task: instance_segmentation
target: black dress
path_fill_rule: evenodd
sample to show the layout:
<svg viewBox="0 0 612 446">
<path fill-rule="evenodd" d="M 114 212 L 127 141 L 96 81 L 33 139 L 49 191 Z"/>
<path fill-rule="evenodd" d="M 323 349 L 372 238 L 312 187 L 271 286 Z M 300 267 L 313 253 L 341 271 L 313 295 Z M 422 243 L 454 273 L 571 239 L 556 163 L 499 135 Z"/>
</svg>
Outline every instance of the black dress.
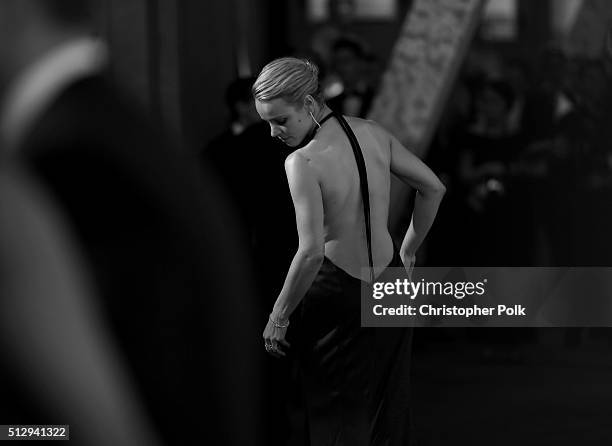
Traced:
<svg viewBox="0 0 612 446">
<path fill-rule="evenodd" d="M 361 328 L 360 296 L 362 281 L 350 275 L 325 257 L 319 272 L 292 319 L 292 344 L 293 356 L 292 379 L 294 384 L 290 414 L 292 433 L 290 445 L 335 446 L 402 446 L 410 444 L 409 374 L 412 328 Z M 367 182 L 361 150 L 347 124 L 345 129 L 355 152 L 362 182 L 369 256 L 371 260 Z M 403 267 L 398 251 L 394 250 L 393 258 L 388 267 Z M 387 269 L 376 279 L 384 281 Z M 335 115 L 342 124 L 343 117 Z"/>
</svg>

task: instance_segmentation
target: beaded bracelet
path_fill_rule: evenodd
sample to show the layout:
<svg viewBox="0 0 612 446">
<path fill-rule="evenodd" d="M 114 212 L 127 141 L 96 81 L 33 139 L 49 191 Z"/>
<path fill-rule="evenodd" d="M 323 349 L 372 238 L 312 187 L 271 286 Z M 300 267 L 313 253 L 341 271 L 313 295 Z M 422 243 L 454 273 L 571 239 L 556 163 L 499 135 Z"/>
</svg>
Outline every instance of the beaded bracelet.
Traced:
<svg viewBox="0 0 612 446">
<path fill-rule="evenodd" d="M 286 323 L 283 324 L 281 321 L 273 319 L 271 314 L 270 313 L 269 319 L 273 324 L 276 328 L 287 328 L 289 325 L 289 319 L 286 320 Z"/>
</svg>

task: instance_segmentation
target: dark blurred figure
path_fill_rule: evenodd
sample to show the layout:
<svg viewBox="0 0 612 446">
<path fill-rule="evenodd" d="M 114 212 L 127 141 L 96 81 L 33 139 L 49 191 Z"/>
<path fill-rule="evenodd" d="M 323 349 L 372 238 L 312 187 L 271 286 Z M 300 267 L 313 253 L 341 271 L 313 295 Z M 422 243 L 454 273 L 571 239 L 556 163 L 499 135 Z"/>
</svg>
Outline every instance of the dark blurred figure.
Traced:
<svg viewBox="0 0 612 446">
<path fill-rule="evenodd" d="M 295 215 L 286 177 L 284 164 L 289 152 L 285 145 L 270 135 L 270 128 L 268 124 L 261 122 L 252 126 L 237 138 L 235 150 L 229 148 L 226 155 L 231 166 L 235 167 L 231 180 L 234 188 L 237 188 L 246 205 L 248 228 L 251 238 L 250 251 L 251 259 L 255 268 L 260 320 L 266 320 L 269 310 L 276 298 L 291 263 L 297 239 L 295 229 Z M 263 428 L 265 435 L 265 444 L 275 444 L 287 435 L 287 399 L 288 393 L 289 363 L 285 362 L 280 363 L 267 354 L 265 360 L 265 378 L 263 382 L 265 404 L 262 410 L 265 414 Z"/>
<path fill-rule="evenodd" d="M 206 171 L 209 167 L 217 175 L 236 212 L 246 239 L 251 241 L 254 236 L 252 229 L 253 223 L 252 197 L 248 194 L 249 188 L 244 188 L 244 181 L 250 174 L 252 167 L 247 163 L 237 162 L 237 155 L 245 151 L 244 140 L 241 135 L 253 125 L 260 122 L 252 98 L 251 89 L 255 78 L 238 78 L 228 86 L 225 95 L 226 104 L 229 111 L 231 120 L 227 128 L 210 142 L 201 152 L 201 160 Z"/>
<path fill-rule="evenodd" d="M 229 86 L 226 97 L 233 119 L 231 127 L 216 138 L 202 151 L 201 161 L 210 166 L 220 179 L 240 220 L 242 238 L 251 263 L 256 273 L 256 286 L 253 290 L 257 296 L 259 319 L 266 320 L 269 309 L 275 299 L 292 259 L 297 238 L 294 228 L 295 216 L 284 169 L 284 162 L 289 153 L 285 146 L 270 134 L 270 127 L 261 121 L 256 111 L 251 90 L 254 79 L 247 78 L 236 80 Z M 266 354 L 265 363 L 265 380 L 262 387 L 266 389 L 264 411 L 268 421 L 263 424 L 267 444 L 272 444 L 285 433 L 279 431 L 286 428 L 286 391 L 289 372 L 285 364 L 280 365 Z M 256 114 L 257 123 L 252 123 L 252 113 Z"/>
<path fill-rule="evenodd" d="M 612 220 L 607 204 L 611 191 L 611 161 L 609 143 L 611 137 L 609 124 L 612 114 L 611 103 L 611 91 L 604 65 L 599 61 L 574 58 L 565 62 L 566 72 L 563 89 L 557 101 L 558 108 L 553 120 L 551 129 L 544 133 L 531 135 L 532 140 L 527 150 L 533 156 L 539 158 L 544 168 L 544 173 L 534 189 L 534 195 L 537 202 L 537 220 L 541 222 L 549 257 L 548 262 L 555 266 L 573 266 L 606 265 L 610 260 L 610 248 L 609 225 Z"/>
<path fill-rule="evenodd" d="M 512 88 L 514 93 L 514 101 L 513 106 L 509 114 L 509 130 L 514 133 L 524 133 L 523 127 L 525 124 L 524 115 L 528 92 L 531 84 L 531 73 L 529 65 L 523 59 L 517 58 L 512 58 L 504 62 L 504 78 Z"/>
<path fill-rule="evenodd" d="M 263 121 L 249 128 L 240 138 L 241 148 L 239 158 L 233 164 L 244 163 L 245 176 L 236 180 L 249 201 L 251 244 L 251 255 L 255 266 L 260 320 L 265 321 L 282 285 L 283 279 L 289 268 L 297 241 L 295 229 L 295 215 L 286 177 L 284 164 L 289 152 L 284 144 L 270 136 L 270 126 Z M 265 404 L 262 410 L 265 414 L 263 426 L 265 434 L 265 444 L 279 444 L 279 439 L 286 438 L 288 425 L 287 418 L 287 402 L 289 383 L 289 362 L 280 362 L 266 353 L 265 364 L 265 377 L 263 383 Z M 262 356 L 266 352 L 262 349 Z"/>
<path fill-rule="evenodd" d="M 253 104 L 251 93 L 251 88 L 256 78 L 252 77 L 250 78 L 240 78 L 234 81 L 228 88 L 226 94 L 226 102 L 231 114 L 231 122 L 230 127 L 224 134 L 229 133 L 234 136 L 238 136 L 248 128 L 254 124 L 259 122 L 259 117 Z"/>
<path fill-rule="evenodd" d="M 544 250 L 537 255 L 537 262 L 560 267 L 572 265 L 575 257 L 574 232 L 575 234 L 575 209 L 574 175 L 567 170 L 568 165 L 560 162 L 565 157 L 566 147 L 564 140 L 561 136 L 568 117 L 575 105 L 575 98 L 569 86 L 570 61 L 561 50 L 550 46 L 541 52 L 534 71 L 534 78 L 525 91 L 520 124 L 525 140 L 525 158 L 534 168 L 531 177 L 531 196 L 533 213 Z"/>
<path fill-rule="evenodd" d="M 5 364 L 3 376 L 9 376 L 7 369 L 23 382 L 23 386 L 7 386 L 11 381 L 3 381 L 0 417 L 4 422 L 16 419 L 18 412 L 32 414 L 29 423 L 72 423 L 72 440 L 80 445 L 95 446 L 117 445 L 130 446 L 151 446 L 160 445 L 136 391 L 130 385 L 131 378 L 100 310 L 100 305 L 79 251 L 70 235 L 71 231 L 46 195 L 24 175 L 4 166 L 0 171 L 0 293 L 0 347 Z M 37 401 L 40 413 L 32 413 L 32 400 Z M 53 415 L 42 415 L 46 411 Z"/>
<path fill-rule="evenodd" d="M 426 162 L 440 178 L 447 188 L 447 193 L 445 199 L 445 205 L 440 208 L 436 224 L 432 226 L 430 238 L 427 242 L 427 264 L 433 266 L 461 266 L 465 260 L 462 250 L 465 246 L 460 238 L 456 236 L 456 217 L 467 213 L 457 167 L 459 162 L 460 148 L 457 143 L 463 135 L 470 122 L 473 99 L 471 92 L 472 80 L 466 73 L 462 73 L 452 91 L 427 154 Z"/>
<path fill-rule="evenodd" d="M 460 184 L 464 213 L 463 218 L 469 221 L 463 250 L 465 264 L 475 266 L 510 266 L 525 262 L 525 254 L 529 248 L 529 242 L 517 237 L 522 221 L 518 221 L 512 206 L 512 165 L 522 148 L 521 136 L 510 131 L 509 118 L 515 99 L 512 87 L 503 81 L 484 81 L 475 92 L 473 120 L 465 133 L 456 142 L 461 151 L 458 166 L 458 179 Z"/>
<path fill-rule="evenodd" d="M 528 136 L 530 141 L 551 137 L 555 133 L 557 120 L 568 112 L 571 105 L 571 98 L 567 90 L 567 76 L 568 60 L 566 56 L 560 49 L 553 47 L 547 47 L 541 53 L 535 68 L 534 82 L 527 90 L 522 114 L 521 125 L 524 134 Z"/>
<path fill-rule="evenodd" d="M 256 269 L 266 305 L 274 301 L 279 290 L 279 276 L 282 279 L 286 273 L 292 258 L 292 246 L 298 240 L 292 226 L 296 221 L 285 174 L 284 162 L 289 154 L 286 147 L 277 139 L 270 136 L 270 127 L 265 123 L 259 123 L 248 130 L 243 136 L 243 151 L 250 151 L 250 156 L 245 158 L 248 162 L 250 172 L 247 183 L 241 183 L 248 192 L 251 205 L 254 255 L 256 260 Z"/>
<path fill-rule="evenodd" d="M 606 74 L 604 65 L 598 60 L 577 61 L 577 67 L 572 84 L 574 103 L 572 110 L 560 120 L 558 131 L 550 152 L 550 171 L 549 178 L 551 185 L 565 192 L 565 201 L 570 200 L 572 215 L 573 230 L 567 233 L 571 236 L 572 255 L 564 260 L 569 265 L 592 266 L 607 266 L 612 264 L 612 238 L 609 233 L 612 217 L 608 204 L 612 193 L 612 150 L 610 146 L 612 135 L 610 124 L 612 117 L 612 85 Z M 551 228 L 552 233 L 557 234 L 556 243 L 561 243 L 561 233 Z M 555 248 L 554 252 L 558 253 L 560 248 Z"/>
<path fill-rule="evenodd" d="M 331 97 L 327 98 L 326 102 L 331 109 L 340 113 L 365 118 L 370 109 L 374 96 L 374 87 L 370 83 L 371 77 L 368 72 L 368 64 L 373 62 L 367 58 L 363 46 L 355 40 L 347 38 L 338 38 L 332 48 L 332 63 L 331 70 L 339 78 L 338 93 Z"/>
<path fill-rule="evenodd" d="M 223 176 L 228 169 L 228 147 L 233 148 L 236 146 L 237 137 L 254 124 L 260 122 L 253 103 L 251 92 L 251 88 L 255 79 L 253 78 L 238 78 L 231 83 L 227 88 L 225 94 L 225 100 L 227 108 L 230 113 L 230 121 L 228 126 L 222 133 L 218 135 L 203 149 L 202 154 L 207 163 L 212 162 L 212 167 Z"/>
<path fill-rule="evenodd" d="M 88 38 L 87 4 L 81 0 L 3 0 L 0 4 L 0 71 L 3 82 L 2 150 L 24 162 L 64 213 L 90 269 L 102 312 L 106 315 L 139 392 L 155 425 L 167 444 L 185 445 L 206 442 L 241 445 L 254 443 L 258 360 L 261 327 L 253 325 L 253 299 L 241 249 L 234 240 L 234 225 L 216 191 L 215 185 L 204 181 L 195 161 L 163 144 L 164 138 L 131 106 L 103 76 L 104 47 Z M 3 423 L 44 422 L 55 414 L 47 412 L 32 420 L 38 401 L 27 401 L 21 413 L 12 412 L 11 400 L 2 399 L 1 404 L 9 409 Z M 3 363 L 4 385 L 9 387 L 18 380 Z M 73 426 L 75 439 L 88 434 Z"/>
<path fill-rule="evenodd" d="M 210 168 L 217 174 L 239 217 L 246 238 L 252 262 L 257 270 L 258 287 L 261 297 L 266 301 L 263 307 L 267 310 L 277 293 L 276 287 L 283 279 L 293 254 L 291 245 L 295 238 L 292 228 L 294 221 L 293 207 L 287 188 L 286 178 L 284 172 L 284 161 L 289 154 L 284 145 L 271 137 L 269 127 L 261 121 L 256 111 L 251 89 L 255 78 L 239 78 L 230 84 L 226 93 L 226 102 L 232 117 L 231 126 L 214 139 L 202 152 L 201 160 L 206 168 Z M 274 223 L 270 225 L 270 217 Z"/>
<path fill-rule="evenodd" d="M 525 180 L 523 164 L 524 139 L 513 124 L 512 118 L 516 97 L 514 87 L 506 81 L 485 79 L 475 84 L 473 103 L 473 116 L 464 134 L 457 138 L 456 144 L 460 151 L 457 172 L 459 204 L 455 204 L 458 218 L 465 222 L 459 241 L 460 265 L 490 267 L 531 266 L 533 261 L 533 248 L 535 234 L 529 188 Z M 466 331 L 469 340 L 479 346 L 484 360 L 493 362 L 510 363 L 522 361 L 522 346 L 533 339 L 534 332 L 526 329 L 495 329 L 471 328 Z"/>
</svg>

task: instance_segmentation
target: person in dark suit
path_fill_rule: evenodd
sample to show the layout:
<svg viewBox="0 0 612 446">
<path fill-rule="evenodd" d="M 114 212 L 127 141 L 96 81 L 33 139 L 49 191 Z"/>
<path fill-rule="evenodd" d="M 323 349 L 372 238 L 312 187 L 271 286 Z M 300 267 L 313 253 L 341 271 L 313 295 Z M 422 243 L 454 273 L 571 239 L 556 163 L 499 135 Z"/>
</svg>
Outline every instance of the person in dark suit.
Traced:
<svg viewBox="0 0 612 446">
<path fill-rule="evenodd" d="M 265 317 L 283 279 L 293 256 L 297 238 L 294 230 L 295 218 L 283 165 L 288 152 L 282 143 L 270 137 L 269 127 L 261 121 L 255 109 L 251 88 L 256 78 L 241 78 L 231 83 L 226 93 L 226 101 L 232 116 L 232 125 L 211 142 L 202 152 L 201 161 L 217 175 L 241 223 L 242 238 L 248 241 L 248 249 L 251 262 L 254 267 L 256 279 L 255 288 L 260 318 Z M 263 425 L 267 444 L 272 444 L 283 436 L 285 411 L 288 370 L 283 369 L 270 358 L 265 358 L 263 387 L 267 389 L 263 408 L 268 422 Z M 256 124 L 251 121 L 253 111 L 257 120 Z"/>
<path fill-rule="evenodd" d="M 20 160 L 47 191 L 65 217 L 89 269 L 104 314 L 140 396 L 163 440 L 168 444 L 192 444 L 214 439 L 225 444 L 247 444 L 256 442 L 256 428 L 257 382 L 259 349 L 256 341 L 260 326 L 254 326 L 249 274 L 241 251 L 232 237 L 234 225 L 216 191 L 216 185 L 202 176 L 195 159 L 163 143 L 164 139 L 104 76 L 105 47 L 90 38 L 86 4 L 80 0 L 3 0 L 0 4 L 0 74 L 4 107 L 0 120 L 0 137 L 4 156 Z M 233 368 L 237 360 L 249 366 Z"/>
<path fill-rule="evenodd" d="M 288 153 L 281 143 L 271 138 L 268 126 L 261 122 L 253 101 L 252 88 L 255 77 L 235 79 L 228 87 L 226 93 L 226 103 L 231 116 L 230 126 L 215 138 L 202 150 L 200 160 L 205 169 L 213 171 L 220 183 L 241 223 L 242 238 L 247 239 L 251 261 L 255 268 L 260 295 L 267 298 L 274 293 L 279 281 L 283 279 L 293 254 L 291 247 L 297 239 L 292 228 L 294 221 L 293 207 L 287 188 L 287 182 L 283 170 L 284 161 Z M 270 302 L 265 301 L 262 308 L 268 309 Z M 270 217 L 273 217 L 275 224 L 270 226 Z"/>
<path fill-rule="evenodd" d="M 251 163 L 256 160 L 256 156 L 252 154 L 251 143 L 245 134 L 249 135 L 252 127 L 260 121 L 252 101 L 251 88 L 255 78 L 244 77 L 236 79 L 230 83 L 226 90 L 225 99 L 231 119 L 226 129 L 214 138 L 201 150 L 200 159 L 205 168 L 212 170 L 217 177 L 223 190 L 227 195 L 233 209 L 241 223 L 241 228 L 244 236 L 252 245 L 254 236 L 253 223 L 254 218 L 253 199 L 250 192 L 252 188 L 244 185 L 250 183 L 252 172 L 257 170 Z M 243 159 L 245 162 L 236 162 Z"/>
</svg>

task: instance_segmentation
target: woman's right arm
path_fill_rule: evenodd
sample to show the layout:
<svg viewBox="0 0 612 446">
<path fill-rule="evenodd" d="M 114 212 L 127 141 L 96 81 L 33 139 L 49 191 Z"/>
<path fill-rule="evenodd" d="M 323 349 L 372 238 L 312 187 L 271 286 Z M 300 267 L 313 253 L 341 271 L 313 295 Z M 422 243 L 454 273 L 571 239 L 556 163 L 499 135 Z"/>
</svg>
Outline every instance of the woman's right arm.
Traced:
<svg viewBox="0 0 612 446">
<path fill-rule="evenodd" d="M 390 143 L 390 170 L 398 177 L 416 190 L 416 196 L 413 213 L 409 227 L 403 240 L 400 252 L 406 266 L 407 261 L 412 263 L 417 250 L 427 234 L 435 218 L 441 201 L 446 189 L 444 185 L 429 167 L 424 164 L 420 159 L 406 148 L 392 135 L 381 129 Z"/>
</svg>

